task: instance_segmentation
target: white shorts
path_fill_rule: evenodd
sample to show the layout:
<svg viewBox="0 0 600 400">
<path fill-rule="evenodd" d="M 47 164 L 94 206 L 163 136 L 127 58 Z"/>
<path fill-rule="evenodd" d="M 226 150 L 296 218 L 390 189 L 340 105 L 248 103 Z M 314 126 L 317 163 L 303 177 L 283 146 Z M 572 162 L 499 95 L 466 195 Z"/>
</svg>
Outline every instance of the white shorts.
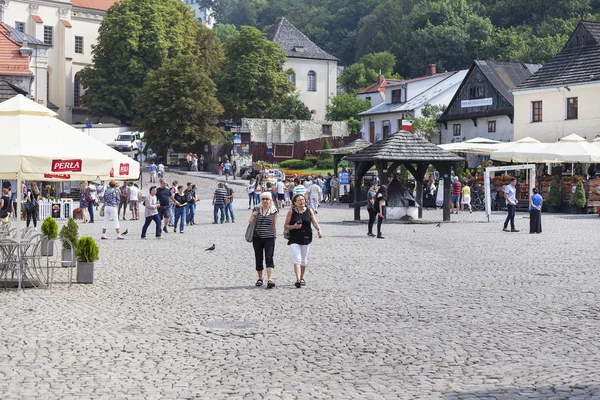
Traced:
<svg viewBox="0 0 600 400">
<path fill-rule="evenodd" d="M 104 209 L 104 216 L 103 229 L 107 229 L 108 227 L 109 221 L 111 221 L 114 229 L 118 229 L 120 228 L 119 223 L 117 212 L 117 208 L 115 207 L 109 206 L 105 206 Z"/>
<path fill-rule="evenodd" d="M 291 244 L 290 246 L 292 253 L 293 258 L 293 262 L 294 264 L 298 264 L 302 266 L 307 266 L 307 259 L 310 245 Z"/>
<path fill-rule="evenodd" d="M 319 208 L 318 207 L 318 204 L 319 198 L 317 197 L 311 197 L 310 200 L 310 208 L 315 209 Z"/>
<path fill-rule="evenodd" d="M 470 195 L 463 195 L 462 199 L 461 204 L 470 204 L 471 200 Z"/>
</svg>

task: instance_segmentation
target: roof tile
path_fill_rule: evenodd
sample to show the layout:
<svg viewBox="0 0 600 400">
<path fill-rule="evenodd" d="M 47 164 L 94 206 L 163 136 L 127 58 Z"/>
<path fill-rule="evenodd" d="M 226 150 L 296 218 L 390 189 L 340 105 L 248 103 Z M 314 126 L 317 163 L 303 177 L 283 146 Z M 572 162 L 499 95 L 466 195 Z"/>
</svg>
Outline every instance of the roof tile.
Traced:
<svg viewBox="0 0 600 400">
<path fill-rule="evenodd" d="M 267 34 L 268 39 L 280 45 L 289 58 L 319 59 L 324 60 L 338 61 L 338 59 L 325 52 L 295 27 L 283 16 L 269 31 Z"/>
<path fill-rule="evenodd" d="M 21 55 L 20 51 L 21 45 L 15 41 L 10 36 L 10 31 L 7 27 L 0 23 L 0 75 L 33 75 L 29 69 L 29 57 Z"/>
<path fill-rule="evenodd" d="M 35 14 L 31 14 L 32 19 L 37 23 L 43 23 L 43 21 L 41 17 L 39 15 Z"/>
<path fill-rule="evenodd" d="M 416 162 L 425 161 L 436 162 L 449 162 L 464 161 L 464 159 L 448 151 L 442 149 L 436 145 L 411 132 L 401 130 L 394 134 L 363 149 L 345 158 L 350 161 L 393 161 Z"/>
<path fill-rule="evenodd" d="M 113 4 L 120 0 L 71 0 L 71 4 L 76 7 L 86 8 L 107 11 Z"/>
</svg>

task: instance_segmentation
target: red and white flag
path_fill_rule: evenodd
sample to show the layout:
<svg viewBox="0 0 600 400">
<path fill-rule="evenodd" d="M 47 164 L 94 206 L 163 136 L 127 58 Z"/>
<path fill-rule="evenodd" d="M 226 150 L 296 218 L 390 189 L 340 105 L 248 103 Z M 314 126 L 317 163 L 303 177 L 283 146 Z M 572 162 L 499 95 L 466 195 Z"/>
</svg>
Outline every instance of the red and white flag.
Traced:
<svg viewBox="0 0 600 400">
<path fill-rule="evenodd" d="M 407 120 L 402 120 L 402 128 L 400 129 L 408 131 L 413 131 L 413 121 Z"/>
</svg>

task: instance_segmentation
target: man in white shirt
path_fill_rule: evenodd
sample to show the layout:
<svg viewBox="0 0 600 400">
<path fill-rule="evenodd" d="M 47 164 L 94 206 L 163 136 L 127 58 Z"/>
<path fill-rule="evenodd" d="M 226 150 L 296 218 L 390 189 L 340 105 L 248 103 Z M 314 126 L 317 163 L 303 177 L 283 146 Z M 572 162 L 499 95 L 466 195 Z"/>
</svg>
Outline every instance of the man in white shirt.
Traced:
<svg viewBox="0 0 600 400">
<path fill-rule="evenodd" d="M 164 177 L 165 170 L 165 166 L 161 163 L 159 163 L 157 168 L 158 174 L 158 178 L 161 179 Z"/>
<path fill-rule="evenodd" d="M 140 191 L 138 187 L 131 182 L 129 184 L 129 189 L 130 193 L 129 202 L 130 209 L 132 213 L 132 220 L 139 220 L 139 209 Z"/>
<path fill-rule="evenodd" d="M 279 204 L 278 208 L 283 208 L 285 205 L 285 185 L 282 181 L 280 176 L 277 180 L 276 187 L 277 194 L 278 198 L 278 204 Z"/>
<path fill-rule="evenodd" d="M 510 232 L 518 232 L 520 231 L 515 229 L 514 219 L 515 217 L 517 200 L 516 199 L 516 187 L 517 179 L 514 177 L 512 177 L 509 184 L 504 187 L 504 197 L 506 202 L 508 213 L 507 217 L 504 223 L 503 231 Z M 510 231 L 508 228 L 508 224 L 510 222 L 511 227 Z"/>
<path fill-rule="evenodd" d="M 320 186 L 316 184 L 312 184 L 309 189 L 307 193 L 309 194 L 310 203 L 310 207 L 316 215 L 317 213 L 318 215 L 317 208 L 319 207 L 322 197 L 322 192 Z"/>
</svg>

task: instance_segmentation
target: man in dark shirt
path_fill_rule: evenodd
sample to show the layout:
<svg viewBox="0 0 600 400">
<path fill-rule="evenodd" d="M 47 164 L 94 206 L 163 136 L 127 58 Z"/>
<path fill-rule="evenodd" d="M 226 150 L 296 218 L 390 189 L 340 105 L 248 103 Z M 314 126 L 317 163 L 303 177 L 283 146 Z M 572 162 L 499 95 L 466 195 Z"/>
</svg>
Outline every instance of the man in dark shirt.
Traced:
<svg viewBox="0 0 600 400">
<path fill-rule="evenodd" d="M 186 190 L 185 189 L 184 194 L 186 201 L 186 225 L 194 225 L 194 220 L 193 216 L 194 212 L 194 208 L 196 200 L 196 195 L 191 182 L 188 182 Z"/>
<path fill-rule="evenodd" d="M 217 188 L 214 193 L 212 203 L 214 207 L 214 220 L 213 224 L 218 224 L 218 213 L 220 210 L 220 223 L 222 224 L 224 223 L 225 215 L 224 211 L 226 198 L 227 196 L 227 192 L 224 187 L 223 183 L 219 183 Z"/>
<path fill-rule="evenodd" d="M 168 182 L 164 179 L 160 179 L 160 186 L 157 190 L 156 194 L 159 204 L 159 215 L 163 222 L 163 230 L 165 233 L 169 233 L 167 228 L 170 215 L 170 203 L 173 195 L 168 186 Z"/>
</svg>

